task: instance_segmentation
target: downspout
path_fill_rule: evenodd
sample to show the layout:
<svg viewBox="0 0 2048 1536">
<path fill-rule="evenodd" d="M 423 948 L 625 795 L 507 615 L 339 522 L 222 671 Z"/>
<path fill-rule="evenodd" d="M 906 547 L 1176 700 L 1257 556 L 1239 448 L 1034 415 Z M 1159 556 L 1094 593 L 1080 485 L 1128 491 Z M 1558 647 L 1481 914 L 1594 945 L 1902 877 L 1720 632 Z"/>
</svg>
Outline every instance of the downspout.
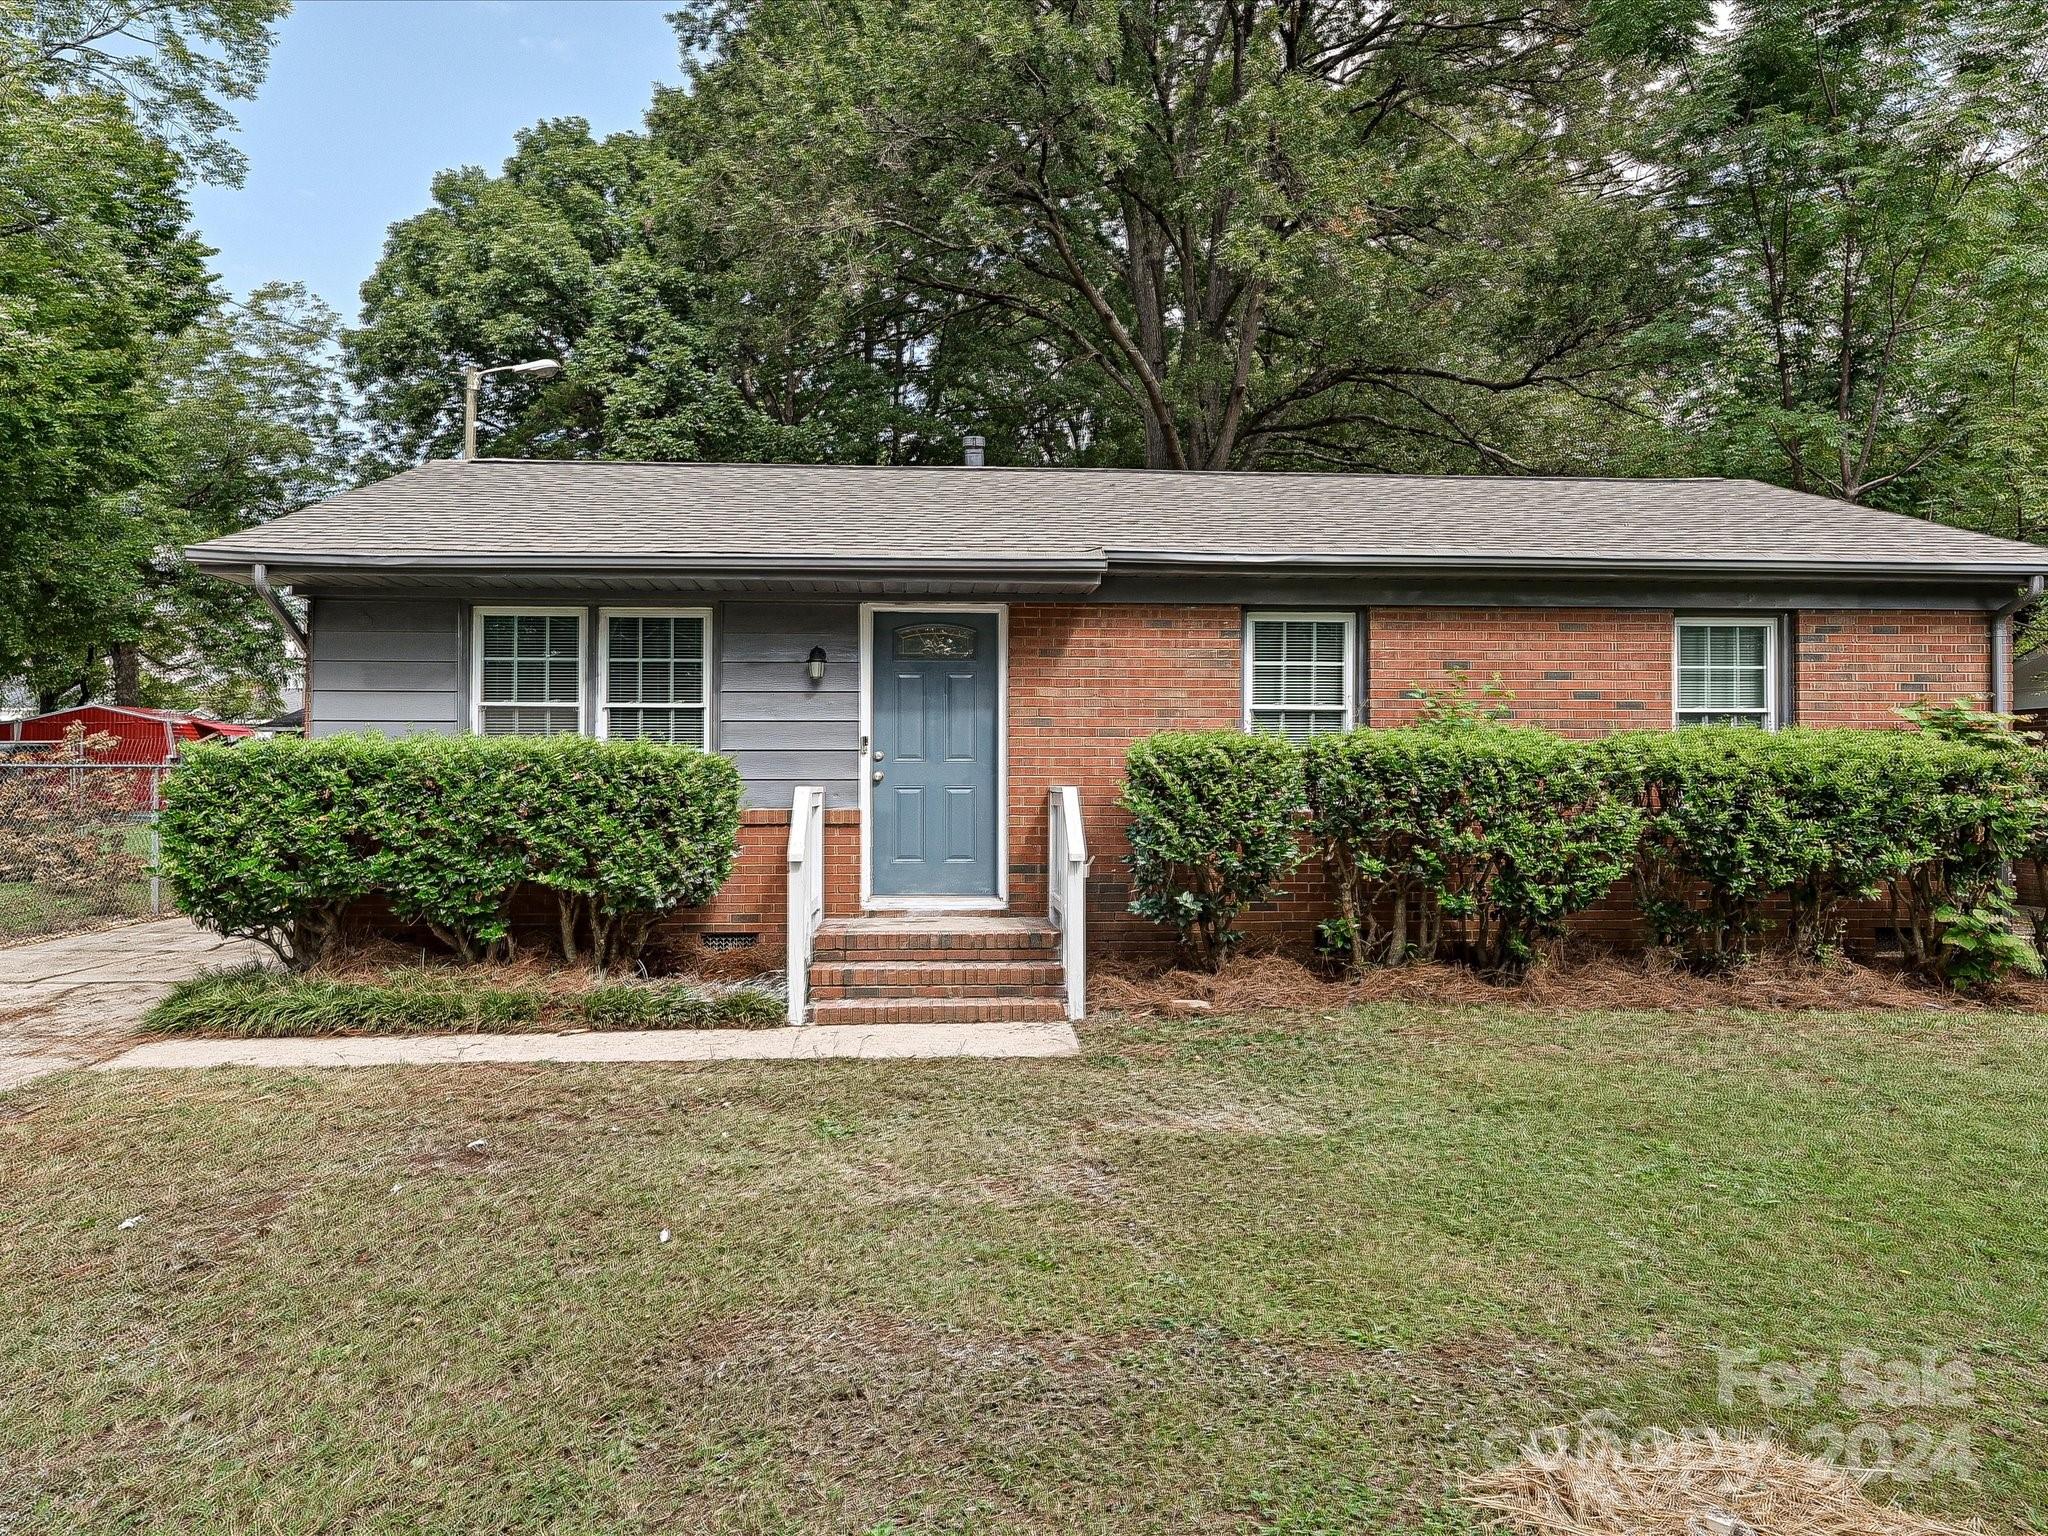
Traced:
<svg viewBox="0 0 2048 1536">
<path fill-rule="evenodd" d="M 267 566 L 261 562 L 251 566 L 251 585 L 302 656 L 309 654 L 308 637 L 300 622 L 269 582 Z M 2040 578 L 2036 578 L 2036 590 L 2040 589 Z"/>
<path fill-rule="evenodd" d="M 2027 587 L 1993 612 L 1991 619 L 1992 665 L 1992 709 L 1994 713 L 2010 713 L 2012 706 L 2012 654 L 2010 620 L 2018 609 L 2041 596 L 2044 588 L 2044 575 L 2037 574 L 2031 577 Z"/>
</svg>

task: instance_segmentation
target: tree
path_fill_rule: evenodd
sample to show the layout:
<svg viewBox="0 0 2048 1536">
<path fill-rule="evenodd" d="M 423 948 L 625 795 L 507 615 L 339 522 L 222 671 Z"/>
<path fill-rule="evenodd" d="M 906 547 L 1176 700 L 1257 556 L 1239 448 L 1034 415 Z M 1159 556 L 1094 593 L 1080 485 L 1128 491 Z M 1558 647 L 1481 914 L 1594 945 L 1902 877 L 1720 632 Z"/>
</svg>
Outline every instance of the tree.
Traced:
<svg viewBox="0 0 2048 1536">
<path fill-rule="evenodd" d="M 48 565 L 29 583 L 18 647 L 23 672 L 44 708 L 109 694 L 115 703 L 196 706 L 229 716 L 274 709 L 288 666 L 282 633 L 255 595 L 194 571 L 179 552 L 187 544 L 249 527 L 355 483 L 362 451 L 334 353 L 337 317 L 298 285 L 272 284 L 256 290 L 245 305 L 221 304 L 201 322 L 164 345 L 151 370 L 153 401 L 144 421 L 146 473 L 133 489 L 95 499 L 71 537 L 54 545 Z"/>
<path fill-rule="evenodd" d="M 806 457 L 804 437 L 761 411 L 720 363 L 699 311 L 711 273 L 702 260 L 658 261 L 649 239 L 658 214 L 650 183 L 661 155 L 637 134 L 593 140 L 584 121 L 572 117 L 525 129 L 499 177 L 470 166 L 435 177 L 433 209 L 394 226 L 377 269 L 364 285 L 362 326 L 347 335 L 348 359 L 389 452 L 401 458 L 454 453 L 459 445 L 462 370 L 539 357 L 561 357 L 568 367 L 551 382 L 497 379 L 480 404 L 480 438 L 496 456 L 718 458 Z"/>
<path fill-rule="evenodd" d="M 290 0 L 0 0 L 0 52 L 12 73 L 34 80 L 48 94 L 126 102 L 142 132 L 209 179 L 239 185 L 244 160 L 224 136 L 235 126 L 228 102 L 252 99 L 266 72 L 276 22 L 289 10 Z"/>
<path fill-rule="evenodd" d="M 189 230 L 183 185 L 192 165 L 229 180 L 240 164 L 221 137 L 232 121 L 224 104 L 254 91 L 283 0 L 0 0 L 0 510 L 0 677 L 36 672 L 73 642 L 84 647 L 95 615 L 133 586 L 132 567 L 154 547 L 135 543 L 135 523 L 112 510 L 147 498 L 161 392 L 155 374 L 175 342 L 212 304 L 204 247 Z"/>
<path fill-rule="evenodd" d="M 1087 367 L 1099 376 L 1155 468 L 1321 463 L 1350 467 L 1538 467 L 1579 448 L 1586 420 L 1633 406 L 1634 343 L 1669 301 L 1654 211 L 1632 182 L 1624 120 L 1637 96 L 1637 61 L 1673 47 L 1701 7 L 1642 7 L 1449 1 L 1413 7 L 1255 0 L 1012 0 L 993 6 L 962 0 L 702 0 L 678 16 L 685 45 L 710 57 L 694 71 L 693 98 L 718 125 L 695 169 L 745 247 L 779 266 L 800 250 L 850 297 L 892 285 L 1020 332 L 1040 372 Z"/>
<path fill-rule="evenodd" d="M 2035 0 L 1862 0 L 1819 7 L 1807 0 L 1744 0 L 1702 49 L 1674 120 L 1673 161 L 1691 169 L 1683 213 L 1705 293 L 1693 366 L 1681 373 L 1682 414 L 1708 468 L 1768 478 L 1801 489 L 1985 524 L 1991 496 L 2030 495 L 2040 476 L 2041 397 L 2028 376 L 2042 307 L 2038 164 L 2047 131 L 2039 63 L 2048 44 L 2048 7 Z"/>
</svg>

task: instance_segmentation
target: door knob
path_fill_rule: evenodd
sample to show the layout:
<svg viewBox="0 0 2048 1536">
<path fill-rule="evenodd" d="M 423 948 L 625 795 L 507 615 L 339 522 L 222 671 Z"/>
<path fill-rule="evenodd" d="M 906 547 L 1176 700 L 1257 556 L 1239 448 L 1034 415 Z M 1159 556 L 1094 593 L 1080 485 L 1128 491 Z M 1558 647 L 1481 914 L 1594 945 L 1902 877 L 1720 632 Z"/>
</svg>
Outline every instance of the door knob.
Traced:
<svg viewBox="0 0 2048 1536">
<path fill-rule="evenodd" d="M 877 762 L 884 762 L 884 752 L 878 749 L 873 752 L 873 760 Z"/>
<path fill-rule="evenodd" d="M 884 774 L 881 770 L 875 770 L 872 775 L 872 782 L 879 783 L 883 782 Z"/>
</svg>

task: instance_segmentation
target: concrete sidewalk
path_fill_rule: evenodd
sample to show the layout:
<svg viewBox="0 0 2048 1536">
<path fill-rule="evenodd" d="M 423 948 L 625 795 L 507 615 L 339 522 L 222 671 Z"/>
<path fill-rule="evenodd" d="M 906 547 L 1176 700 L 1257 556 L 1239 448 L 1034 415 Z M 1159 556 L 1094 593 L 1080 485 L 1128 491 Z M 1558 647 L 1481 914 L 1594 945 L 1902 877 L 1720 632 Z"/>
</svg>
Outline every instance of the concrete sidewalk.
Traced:
<svg viewBox="0 0 2048 1536">
<path fill-rule="evenodd" d="M 612 1063 L 765 1060 L 995 1058 L 1073 1055 L 1080 1049 L 1073 1027 L 1067 1023 L 988 1023 L 939 1025 L 818 1026 L 753 1030 L 688 1030 L 297 1039 L 247 1041 L 169 1040 L 146 1043 L 97 1064 L 97 1070 L 149 1070 L 237 1067 L 304 1069 L 427 1064 L 557 1062 Z"/>
<path fill-rule="evenodd" d="M 122 1051 L 134 1043 L 136 1023 L 173 983 L 204 970 L 231 967 L 267 957 L 269 952 L 250 942 L 224 940 L 180 917 L 48 939 L 0 949 L 0 1093 L 47 1074 L 89 1064 Z"/>
</svg>

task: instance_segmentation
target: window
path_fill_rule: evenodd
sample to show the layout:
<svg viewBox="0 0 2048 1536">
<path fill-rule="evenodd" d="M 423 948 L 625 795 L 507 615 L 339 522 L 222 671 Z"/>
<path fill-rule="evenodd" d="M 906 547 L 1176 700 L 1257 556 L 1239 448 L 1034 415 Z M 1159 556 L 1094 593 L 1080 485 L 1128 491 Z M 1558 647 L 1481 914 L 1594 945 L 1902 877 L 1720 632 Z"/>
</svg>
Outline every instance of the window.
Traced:
<svg viewBox="0 0 2048 1536">
<path fill-rule="evenodd" d="M 1246 729 L 1259 733 L 1278 734 L 1297 742 L 1316 735 L 1346 731 L 1352 726 L 1355 689 L 1354 621 L 1352 614 L 1312 613 L 1255 613 L 1248 615 L 1249 641 L 1245 691 Z"/>
<path fill-rule="evenodd" d="M 600 733 L 611 738 L 639 739 L 708 748 L 709 618 L 708 610 L 608 609 L 601 613 L 604 651 Z"/>
<path fill-rule="evenodd" d="M 583 688 L 583 610 L 550 608 L 521 610 L 479 609 L 476 616 L 476 730 L 484 736 L 573 734 L 581 728 Z"/>
<path fill-rule="evenodd" d="M 1681 619 L 1677 623 L 1675 715 L 1677 725 L 1728 725 L 1774 728 L 1777 687 L 1774 662 L 1777 625 L 1771 621 L 1716 619 Z"/>
</svg>

